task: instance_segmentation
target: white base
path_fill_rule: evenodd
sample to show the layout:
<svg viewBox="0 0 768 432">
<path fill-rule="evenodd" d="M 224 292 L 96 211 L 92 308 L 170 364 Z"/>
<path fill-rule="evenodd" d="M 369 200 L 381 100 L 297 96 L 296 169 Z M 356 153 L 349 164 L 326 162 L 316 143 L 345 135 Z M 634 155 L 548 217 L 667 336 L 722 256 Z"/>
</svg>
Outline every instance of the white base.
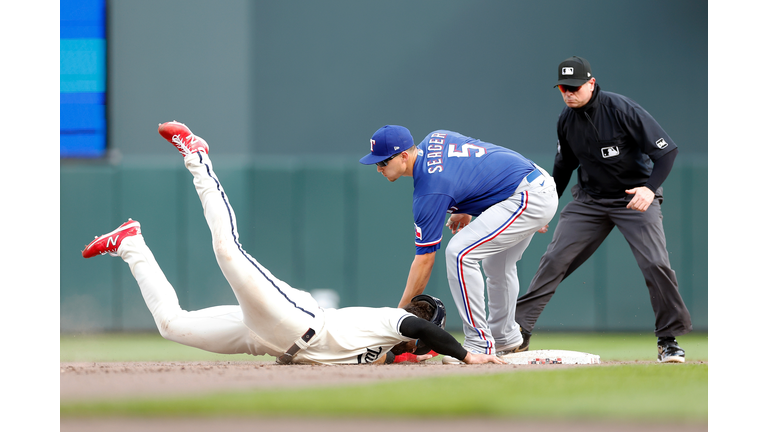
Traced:
<svg viewBox="0 0 768 432">
<path fill-rule="evenodd" d="M 499 358 L 509 364 L 523 365 L 526 364 L 600 364 L 600 356 L 598 355 L 580 352 L 563 350 L 535 350 L 516 353 L 512 353 L 501 356 Z"/>
</svg>

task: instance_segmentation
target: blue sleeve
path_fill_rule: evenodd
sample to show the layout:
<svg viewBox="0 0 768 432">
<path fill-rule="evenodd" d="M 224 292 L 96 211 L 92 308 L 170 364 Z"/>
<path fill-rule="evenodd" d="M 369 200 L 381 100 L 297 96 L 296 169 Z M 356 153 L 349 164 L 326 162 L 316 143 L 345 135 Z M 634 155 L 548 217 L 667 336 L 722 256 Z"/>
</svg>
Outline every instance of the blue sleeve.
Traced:
<svg viewBox="0 0 768 432">
<path fill-rule="evenodd" d="M 413 206 L 416 252 L 419 255 L 433 252 L 439 249 L 447 210 L 456 203 L 450 196 L 442 194 L 428 194 L 414 199 Z"/>
</svg>

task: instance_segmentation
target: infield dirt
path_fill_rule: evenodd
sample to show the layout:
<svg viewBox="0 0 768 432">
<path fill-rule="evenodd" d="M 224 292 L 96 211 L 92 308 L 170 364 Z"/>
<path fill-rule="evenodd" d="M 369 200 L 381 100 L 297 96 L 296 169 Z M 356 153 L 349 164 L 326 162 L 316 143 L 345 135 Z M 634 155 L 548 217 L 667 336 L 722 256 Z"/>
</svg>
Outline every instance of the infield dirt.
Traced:
<svg viewBox="0 0 768 432">
<path fill-rule="evenodd" d="M 606 365 L 628 363 L 634 364 L 651 362 L 604 362 L 599 365 L 472 365 L 447 366 L 435 361 L 386 365 L 325 366 L 321 365 L 295 365 L 285 366 L 263 362 L 216 361 L 212 362 L 84 362 L 60 363 L 60 400 L 64 402 L 150 396 L 154 397 L 197 394 L 233 390 L 303 388 L 341 386 L 420 377 L 460 374 L 484 374 L 538 368 L 601 367 Z M 392 419 L 287 419 L 283 418 L 149 419 L 68 419 L 61 419 L 61 431 L 161 431 L 168 432 L 179 431 L 190 432 L 244 428 L 323 431 L 330 430 L 341 432 L 364 429 L 368 432 L 389 431 L 393 428 Z M 682 432 L 707 431 L 707 424 L 641 424 L 606 422 L 522 421 L 496 418 L 492 419 L 406 419 L 409 428 L 422 426 L 429 429 L 445 431 L 483 428 L 548 431 L 562 430 L 599 432 L 620 430 L 629 432 L 650 430 Z"/>
</svg>

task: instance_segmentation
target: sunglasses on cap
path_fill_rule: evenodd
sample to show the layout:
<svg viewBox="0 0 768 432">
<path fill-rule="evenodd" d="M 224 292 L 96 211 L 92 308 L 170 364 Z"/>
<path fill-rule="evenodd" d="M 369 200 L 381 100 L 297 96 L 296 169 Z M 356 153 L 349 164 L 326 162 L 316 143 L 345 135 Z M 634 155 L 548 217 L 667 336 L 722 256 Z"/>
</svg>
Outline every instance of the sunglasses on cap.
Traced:
<svg viewBox="0 0 768 432">
<path fill-rule="evenodd" d="M 376 166 L 381 167 L 386 167 L 389 162 L 390 161 L 402 153 L 397 153 L 384 160 L 376 163 Z"/>
<path fill-rule="evenodd" d="M 583 85 L 583 84 L 579 86 L 557 85 L 557 86 L 562 93 L 566 93 L 566 91 L 574 93 L 579 91 L 579 90 Z"/>
</svg>

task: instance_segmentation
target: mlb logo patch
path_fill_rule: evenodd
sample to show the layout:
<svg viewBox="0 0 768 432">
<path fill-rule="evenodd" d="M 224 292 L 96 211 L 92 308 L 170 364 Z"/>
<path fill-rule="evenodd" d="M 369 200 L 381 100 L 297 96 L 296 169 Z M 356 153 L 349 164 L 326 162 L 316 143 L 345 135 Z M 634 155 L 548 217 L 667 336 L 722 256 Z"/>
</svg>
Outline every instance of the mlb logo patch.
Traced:
<svg viewBox="0 0 768 432">
<path fill-rule="evenodd" d="M 572 67 L 563 67 L 561 73 L 561 75 L 573 75 L 574 73 L 574 68 Z"/>
<path fill-rule="evenodd" d="M 667 147 L 668 145 L 664 139 L 665 138 L 661 138 L 655 142 L 658 148 L 663 149 Z"/>
<path fill-rule="evenodd" d="M 609 147 L 605 147 L 601 149 L 603 159 L 604 158 L 608 158 L 618 156 L 620 153 L 618 146 L 611 146 Z"/>
<path fill-rule="evenodd" d="M 415 228 L 415 233 L 416 237 L 420 240 L 422 240 L 422 232 L 421 228 L 414 224 Z"/>
</svg>

